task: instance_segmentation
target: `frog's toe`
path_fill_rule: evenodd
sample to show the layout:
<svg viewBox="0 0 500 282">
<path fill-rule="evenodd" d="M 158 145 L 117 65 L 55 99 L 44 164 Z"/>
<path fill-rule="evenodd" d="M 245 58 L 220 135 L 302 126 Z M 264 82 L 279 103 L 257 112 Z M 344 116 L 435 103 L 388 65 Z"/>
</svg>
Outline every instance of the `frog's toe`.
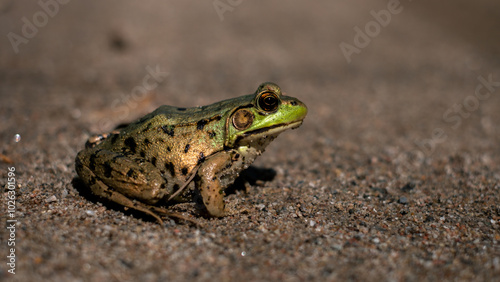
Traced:
<svg viewBox="0 0 500 282">
<path fill-rule="evenodd" d="M 179 213 L 173 212 L 166 209 L 154 206 L 150 206 L 150 209 L 159 214 L 167 216 L 167 217 L 180 219 L 191 223 L 197 226 L 201 226 L 201 223 L 193 219 L 187 217 Z"/>
<path fill-rule="evenodd" d="M 223 209 L 210 209 L 211 207 L 210 206 L 206 206 L 206 211 L 208 216 L 213 217 L 224 217 L 237 215 L 243 213 L 249 214 L 247 213 L 251 212 L 246 208 L 237 208 L 239 200 L 236 200 L 232 201 L 225 201 L 225 204 Z"/>
</svg>

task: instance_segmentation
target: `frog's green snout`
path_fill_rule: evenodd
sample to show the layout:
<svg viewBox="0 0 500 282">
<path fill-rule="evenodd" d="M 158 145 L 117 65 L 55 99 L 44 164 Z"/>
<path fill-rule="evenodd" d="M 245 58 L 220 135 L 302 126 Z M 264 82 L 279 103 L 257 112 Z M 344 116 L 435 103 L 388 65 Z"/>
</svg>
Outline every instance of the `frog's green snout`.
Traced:
<svg viewBox="0 0 500 282">
<path fill-rule="evenodd" d="M 285 101 L 285 102 L 290 109 L 290 113 L 291 112 L 293 116 L 293 120 L 300 121 L 298 120 L 303 120 L 307 114 L 308 110 L 306 105 L 298 99 L 290 97 L 290 98 Z"/>
</svg>

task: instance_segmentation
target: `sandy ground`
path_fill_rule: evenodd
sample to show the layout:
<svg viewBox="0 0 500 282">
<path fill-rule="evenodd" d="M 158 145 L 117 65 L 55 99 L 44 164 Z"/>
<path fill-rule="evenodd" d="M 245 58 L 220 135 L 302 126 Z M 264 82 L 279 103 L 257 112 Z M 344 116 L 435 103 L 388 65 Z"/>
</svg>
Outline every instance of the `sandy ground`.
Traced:
<svg viewBox="0 0 500 282">
<path fill-rule="evenodd" d="M 500 4 L 496 1 L 394 1 L 227 1 L 147 1 L 145 5 L 134 1 L 47 1 L 45 9 L 36 2 L 4 0 L 0 2 L 0 183 L 2 188 L 0 280 L 27 281 L 183 281 L 327 281 L 360 280 L 421 281 L 500 280 L 500 36 Z M 287 94 L 303 100 L 310 110 L 302 128 L 284 133 L 268 147 L 249 173 L 250 190 L 237 189 L 227 198 L 250 212 L 220 219 L 201 218 L 191 203 L 173 208 L 203 223 L 201 228 L 167 220 L 162 227 L 148 218 L 106 203 L 88 194 L 76 178 L 74 159 L 90 134 L 111 130 L 115 125 L 133 120 L 163 104 L 190 107 L 250 93 L 263 81 L 276 81 Z M 15 168 L 15 213 L 8 212 L 9 168 Z M 145 91 L 144 79 L 154 73 L 154 86 Z M 7 265 L 13 248 L 16 265 Z"/>
</svg>

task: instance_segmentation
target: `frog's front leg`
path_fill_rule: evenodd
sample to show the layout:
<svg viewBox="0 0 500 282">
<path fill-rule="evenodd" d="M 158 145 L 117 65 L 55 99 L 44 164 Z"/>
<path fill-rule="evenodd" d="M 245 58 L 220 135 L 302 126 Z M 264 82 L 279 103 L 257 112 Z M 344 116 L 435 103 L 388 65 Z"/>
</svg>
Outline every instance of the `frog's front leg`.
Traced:
<svg viewBox="0 0 500 282">
<path fill-rule="evenodd" d="M 234 150 L 229 150 L 227 151 L 220 152 L 206 159 L 206 160 L 200 167 L 197 174 L 196 186 L 199 191 L 206 209 L 211 216 L 218 217 L 223 217 L 237 213 L 240 211 L 226 207 L 224 200 L 225 193 L 224 192 L 225 188 L 231 184 L 243 168 L 241 164 L 241 157 L 238 151 Z"/>
</svg>

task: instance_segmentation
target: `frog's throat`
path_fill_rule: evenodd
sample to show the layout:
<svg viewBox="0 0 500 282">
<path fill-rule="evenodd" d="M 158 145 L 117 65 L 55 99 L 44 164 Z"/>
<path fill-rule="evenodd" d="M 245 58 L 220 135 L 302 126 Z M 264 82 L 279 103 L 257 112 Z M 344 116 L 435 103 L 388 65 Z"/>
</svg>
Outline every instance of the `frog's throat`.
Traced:
<svg viewBox="0 0 500 282">
<path fill-rule="evenodd" d="M 266 142 L 265 146 L 270 142 L 282 132 L 288 129 L 296 129 L 302 124 L 303 120 L 298 120 L 300 121 L 296 121 L 288 123 L 277 124 L 266 128 L 258 129 L 246 132 L 238 136 L 234 142 L 235 145 L 242 145 L 249 144 L 256 140 L 269 139 L 269 142 Z"/>
</svg>

